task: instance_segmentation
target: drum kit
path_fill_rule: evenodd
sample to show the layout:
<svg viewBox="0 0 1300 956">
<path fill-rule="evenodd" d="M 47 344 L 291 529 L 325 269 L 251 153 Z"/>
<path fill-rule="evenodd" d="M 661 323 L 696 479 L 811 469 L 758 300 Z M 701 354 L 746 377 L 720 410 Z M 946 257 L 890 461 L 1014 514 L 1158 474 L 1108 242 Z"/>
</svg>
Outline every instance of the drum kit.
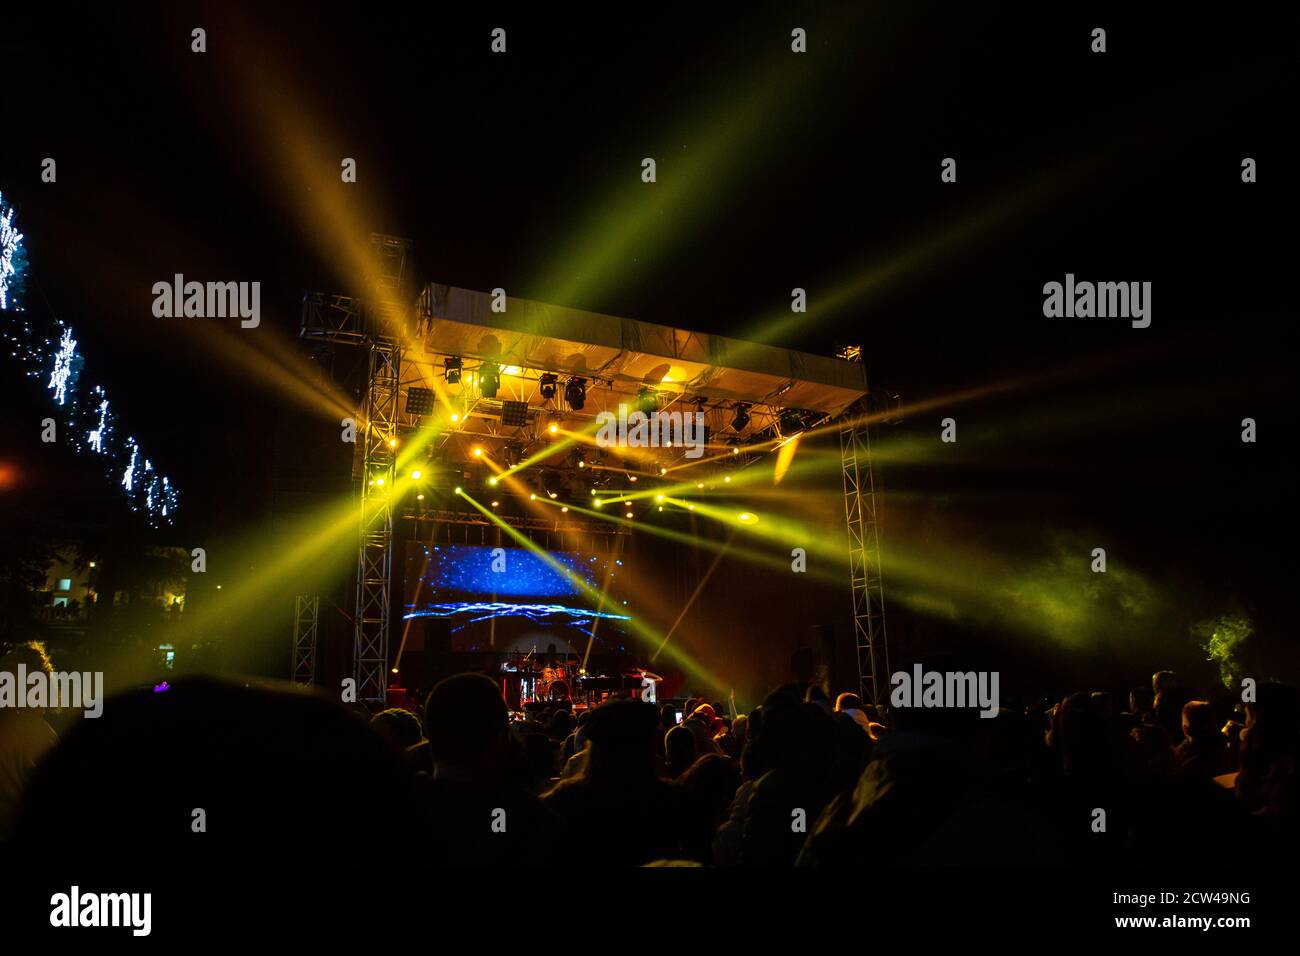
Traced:
<svg viewBox="0 0 1300 956">
<path fill-rule="evenodd" d="M 562 663 L 555 666 L 547 666 L 542 668 L 540 680 L 536 682 L 534 699 L 554 701 L 565 700 L 571 698 L 569 669 Z"/>
<path fill-rule="evenodd" d="M 504 663 L 501 669 L 517 679 L 519 688 L 519 705 L 541 702 L 557 702 L 571 699 L 576 669 L 573 665 L 562 662 L 544 663 L 529 655 L 523 659 Z"/>
</svg>

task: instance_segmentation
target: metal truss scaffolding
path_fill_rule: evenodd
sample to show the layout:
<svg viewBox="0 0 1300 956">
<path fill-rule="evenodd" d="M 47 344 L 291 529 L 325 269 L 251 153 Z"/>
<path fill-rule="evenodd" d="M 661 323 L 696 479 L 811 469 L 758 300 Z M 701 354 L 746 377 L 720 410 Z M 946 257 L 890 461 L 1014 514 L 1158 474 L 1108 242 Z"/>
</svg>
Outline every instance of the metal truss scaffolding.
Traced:
<svg viewBox="0 0 1300 956">
<path fill-rule="evenodd" d="M 390 616 L 393 522 L 392 492 L 396 484 L 396 440 L 398 419 L 400 345 L 396 340 L 378 336 L 369 343 L 369 370 L 364 407 L 364 423 L 360 438 L 363 443 L 363 468 L 360 486 L 361 536 L 357 565 L 354 664 L 358 701 L 384 702 L 386 694 Z"/>
<path fill-rule="evenodd" d="M 353 671 L 359 701 L 382 704 L 386 701 L 391 602 L 392 549 L 399 415 L 401 344 L 409 317 L 409 305 L 406 301 L 408 241 L 397 237 L 371 234 L 371 272 L 366 277 L 366 297 L 360 300 L 338 295 L 310 294 L 304 298 L 301 335 L 306 339 L 361 346 L 367 350 L 367 375 L 361 399 L 361 421 L 357 429 L 360 444 L 360 535 L 357 564 L 354 628 Z"/>
<path fill-rule="evenodd" d="M 316 658 L 319 599 L 316 595 L 297 595 L 295 599 L 294 622 L 294 639 L 291 666 L 291 680 L 297 684 L 310 685 L 314 684 Z"/>
<path fill-rule="evenodd" d="M 880 706 L 887 703 L 889 680 L 889 663 L 881 572 L 876 502 L 872 471 L 868 425 L 862 420 L 860 407 L 848 411 L 839 431 L 846 521 L 849 539 L 849 555 L 853 616 L 853 628 L 861 697 Z"/>
</svg>

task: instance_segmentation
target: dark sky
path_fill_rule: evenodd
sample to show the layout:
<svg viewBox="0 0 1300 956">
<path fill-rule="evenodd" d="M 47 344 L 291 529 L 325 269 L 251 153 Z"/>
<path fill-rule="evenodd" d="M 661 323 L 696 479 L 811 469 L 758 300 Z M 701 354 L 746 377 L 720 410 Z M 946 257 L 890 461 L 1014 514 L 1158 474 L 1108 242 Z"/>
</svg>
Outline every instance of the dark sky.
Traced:
<svg viewBox="0 0 1300 956">
<path fill-rule="evenodd" d="M 343 288 L 337 254 L 295 214 L 318 196 L 292 175 L 287 129 L 268 129 L 249 90 L 273 95 L 317 135 L 320 155 L 307 158 L 369 229 L 411 237 L 419 278 L 543 299 L 564 281 L 547 267 L 606 214 L 635 209 L 609 273 L 579 286 L 568 306 L 736 335 L 788 307 L 790 288 L 807 287 L 813 314 L 773 343 L 823 353 L 846 341 L 862 344 L 870 379 L 912 401 L 1042 375 L 1036 384 L 958 406 L 917 412 L 882 438 L 936 440 L 925 452 L 883 467 L 883 486 L 899 495 L 899 525 L 912 532 L 933 518 L 974 546 L 1032 548 L 1043 527 L 1098 533 L 1145 572 L 1248 604 L 1278 631 L 1290 623 L 1292 380 L 1296 187 L 1287 129 L 1295 124 L 1295 14 L 1208 15 L 1189 8 L 1148 18 L 1096 3 L 993 11 L 982 4 L 785 5 L 775 11 L 638 8 L 636 15 L 401 12 L 374 7 L 154 8 L 50 14 L 29 5 L 5 13 L 0 49 L 8 77 L 0 142 L 0 191 L 17 206 L 32 263 L 32 297 L 76 326 L 97 376 L 185 492 L 189 528 L 216 527 L 269 508 L 276 436 L 293 432 L 297 411 L 186 332 L 152 317 L 150 285 L 175 273 L 262 281 L 264 321 L 294 336 L 302 292 Z M 1153 282 L 1153 325 L 1044 319 L 1041 286 L 1070 272 L 1082 279 Z M 939 419 L 948 414 L 979 443 L 938 446 Z M 339 157 L 358 159 L 359 184 L 338 185 Z M 639 182 L 641 157 L 659 159 L 659 184 Z M 489 54 L 491 27 L 508 29 L 508 54 Z M 789 53 L 791 27 L 809 30 L 809 53 Z M 1259 420 L 1259 444 L 1239 442 L 1242 417 Z M 58 159 L 58 184 L 38 181 L 42 157 Z M 855 281 L 858 292 L 827 313 L 817 307 Z M 208 53 L 189 52 L 192 27 L 207 28 Z M 940 159 L 957 158 L 958 182 L 940 183 Z M 1244 156 L 1258 159 L 1259 183 L 1240 182 Z M 1106 54 L 1088 51 L 1094 26 L 1108 29 Z"/>
</svg>

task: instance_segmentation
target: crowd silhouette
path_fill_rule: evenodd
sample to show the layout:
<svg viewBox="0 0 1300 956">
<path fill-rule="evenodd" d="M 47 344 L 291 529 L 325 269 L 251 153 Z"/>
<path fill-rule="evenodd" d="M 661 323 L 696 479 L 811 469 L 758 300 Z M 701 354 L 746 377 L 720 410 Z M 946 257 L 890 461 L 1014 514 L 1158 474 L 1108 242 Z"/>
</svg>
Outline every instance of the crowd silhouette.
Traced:
<svg viewBox="0 0 1300 956">
<path fill-rule="evenodd" d="M 1162 671 L 1127 694 L 1075 692 L 1053 703 L 1002 709 L 990 720 L 973 710 L 899 707 L 883 713 L 850 692 L 831 699 L 820 686 L 781 685 L 750 713 L 731 718 L 707 699 L 691 700 L 679 724 L 673 707 L 620 698 L 575 714 L 566 703 L 513 720 L 497 683 L 483 674 L 460 674 L 441 681 L 429 692 L 422 715 L 396 708 L 365 716 L 317 692 L 212 679 L 179 679 L 164 689 L 144 688 L 109 699 L 99 719 L 74 721 L 61 739 L 32 711 L 0 709 L 0 839 L 17 849 L 62 846 L 105 853 L 184 852 L 216 857 L 291 842 L 308 854 L 366 847 L 431 866 L 542 867 L 575 865 L 858 866 L 867 858 L 898 866 L 1111 866 L 1223 862 L 1251 852 L 1289 854 L 1297 842 L 1296 774 L 1300 713 L 1294 687 L 1264 682 L 1244 705 L 1185 686 L 1174 672 Z M 0 661 L 0 670 L 50 666 L 36 644 L 12 648 Z"/>
</svg>

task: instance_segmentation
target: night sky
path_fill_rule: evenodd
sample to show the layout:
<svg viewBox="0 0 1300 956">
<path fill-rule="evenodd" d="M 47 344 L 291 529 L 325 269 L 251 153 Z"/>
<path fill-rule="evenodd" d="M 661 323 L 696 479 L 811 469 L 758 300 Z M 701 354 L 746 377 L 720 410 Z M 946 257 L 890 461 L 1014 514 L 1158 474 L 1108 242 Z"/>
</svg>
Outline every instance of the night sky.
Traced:
<svg viewBox="0 0 1300 956">
<path fill-rule="evenodd" d="M 191 320 L 153 318 L 151 284 L 173 276 L 261 281 L 264 329 L 292 339 L 304 291 L 347 291 L 344 256 L 298 213 L 314 201 L 342 202 L 362 228 L 412 238 L 418 278 L 547 301 L 566 288 L 565 305 L 692 329 L 743 336 L 785 310 L 793 287 L 807 288 L 811 312 L 772 343 L 826 354 L 842 343 L 861 343 L 870 382 L 912 403 L 996 385 L 985 398 L 914 412 L 878 433 L 885 536 L 1030 561 L 1061 537 L 1104 545 L 1116 565 L 1140 571 L 1189 614 L 1245 607 L 1280 673 L 1292 667 L 1293 368 L 1295 179 L 1287 130 L 1295 124 L 1295 14 L 1208 15 L 1188 8 L 1143 20 L 1120 6 L 1076 5 L 1061 11 L 992 11 L 979 4 L 784 5 L 767 13 L 639 7 L 635 16 L 295 8 L 39 12 L 33 4 L 5 12 L 0 44 L 7 79 L 0 136 L 0 192 L 16 206 L 31 263 L 28 303 L 76 326 L 89 364 L 185 497 L 179 535 L 192 540 L 272 513 L 279 467 L 333 427 L 281 398 L 281 390 L 220 359 Z M 1042 286 L 1069 273 L 1086 280 L 1152 282 L 1152 325 L 1044 318 Z M 6 455 L 61 494 L 95 494 L 92 476 L 51 468 L 31 439 L 46 408 L 41 393 L 7 380 Z M 602 269 L 556 260 L 626 209 L 620 244 Z M 295 177 L 289 157 L 295 127 L 313 130 L 315 183 Z M 492 27 L 508 29 L 508 54 L 488 52 Z M 267 124 L 265 101 L 281 103 L 293 123 Z M 358 160 L 358 184 L 338 182 L 343 156 Z M 790 53 L 790 29 L 808 29 L 809 53 Z M 940 418 L 957 419 L 958 443 L 939 443 Z M 639 181 L 644 156 L 657 157 L 659 183 Z M 899 637 L 929 632 L 900 609 Z M 39 181 L 43 157 L 57 158 L 57 184 Z M 192 27 L 207 29 L 207 54 L 190 52 Z M 957 183 L 940 182 L 942 158 L 957 158 Z M 1090 31 L 1107 29 L 1107 53 L 1090 53 Z M 1258 160 L 1258 183 L 1240 181 L 1245 156 Z M 1241 421 L 1258 421 L 1259 442 L 1240 442 Z"/>
</svg>

